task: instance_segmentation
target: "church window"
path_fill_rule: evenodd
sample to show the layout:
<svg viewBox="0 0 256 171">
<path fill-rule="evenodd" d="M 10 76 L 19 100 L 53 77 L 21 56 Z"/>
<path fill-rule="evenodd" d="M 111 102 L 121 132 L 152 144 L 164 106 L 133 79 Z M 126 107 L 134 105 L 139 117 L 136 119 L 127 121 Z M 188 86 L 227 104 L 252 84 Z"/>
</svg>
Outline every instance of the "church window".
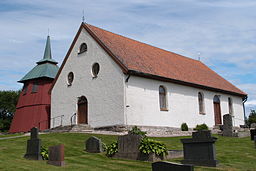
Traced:
<svg viewBox="0 0 256 171">
<path fill-rule="evenodd" d="M 228 100 L 229 114 L 232 115 L 233 115 L 233 103 L 231 98 L 229 96 Z"/>
<path fill-rule="evenodd" d="M 92 67 L 92 74 L 94 78 L 97 77 L 98 74 L 100 69 L 100 65 L 98 63 L 94 63 Z"/>
<path fill-rule="evenodd" d="M 167 95 L 166 91 L 166 88 L 163 86 L 159 86 L 159 96 L 160 110 L 163 111 L 167 111 L 167 100 L 166 93 Z"/>
<path fill-rule="evenodd" d="M 38 90 L 38 83 L 36 82 L 34 82 L 32 88 L 32 93 L 36 93 Z"/>
<path fill-rule="evenodd" d="M 68 84 L 68 86 L 71 86 L 74 79 L 74 75 L 73 72 L 69 72 L 67 80 Z"/>
<path fill-rule="evenodd" d="M 204 98 L 204 96 L 202 92 L 199 92 L 198 95 L 199 110 L 199 114 L 205 114 Z"/>
<path fill-rule="evenodd" d="M 23 91 L 23 95 L 25 95 L 26 94 L 28 89 L 28 85 L 24 84 Z"/>
<path fill-rule="evenodd" d="M 79 54 L 80 54 L 87 51 L 87 44 L 86 43 L 82 43 L 80 46 L 79 50 Z"/>
</svg>

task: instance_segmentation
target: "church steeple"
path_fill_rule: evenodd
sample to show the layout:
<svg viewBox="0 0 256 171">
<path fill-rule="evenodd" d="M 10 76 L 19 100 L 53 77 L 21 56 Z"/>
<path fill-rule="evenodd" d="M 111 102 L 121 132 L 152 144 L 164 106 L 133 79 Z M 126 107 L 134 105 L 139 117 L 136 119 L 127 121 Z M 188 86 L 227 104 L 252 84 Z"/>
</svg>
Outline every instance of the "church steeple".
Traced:
<svg viewBox="0 0 256 171">
<path fill-rule="evenodd" d="M 43 59 L 36 63 L 39 64 L 46 63 L 50 63 L 57 64 L 57 63 L 56 61 L 52 59 L 51 48 L 50 41 L 50 37 L 48 34 L 45 48 Z"/>
<path fill-rule="evenodd" d="M 50 36 L 48 34 L 45 48 L 44 55 L 43 59 L 52 59 L 51 52 L 50 40 Z"/>
<path fill-rule="evenodd" d="M 20 82 L 24 82 L 28 80 L 42 78 L 42 77 L 46 77 L 49 78 L 54 79 L 56 75 L 59 68 L 58 69 L 57 62 L 53 59 L 52 58 L 50 41 L 50 37 L 48 34 L 47 39 L 44 54 L 43 59 L 37 62 L 37 66 L 36 66 L 19 81 Z"/>
</svg>

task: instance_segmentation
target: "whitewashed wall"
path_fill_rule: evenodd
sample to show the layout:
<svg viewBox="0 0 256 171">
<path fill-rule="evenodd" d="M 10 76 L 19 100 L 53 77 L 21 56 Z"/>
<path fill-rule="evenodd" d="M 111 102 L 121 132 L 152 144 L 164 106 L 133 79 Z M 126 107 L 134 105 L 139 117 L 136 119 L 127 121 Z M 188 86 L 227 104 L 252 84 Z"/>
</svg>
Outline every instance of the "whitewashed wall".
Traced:
<svg viewBox="0 0 256 171">
<path fill-rule="evenodd" d="M 77 112 L 77 101 L 79 96 L 85 96 L 88 101 L 88 124 L 92 127 L 107 126 L 111 125 L 124 124 L 124 81 L 125 77 L 120 68 L 102 48 L 97 43 L 84 29 L 80 35 L 57 81 L 52 91 L 51 100 L 51 117 L 62 115 L 64 115 L 63 125 L 69 125 L 71 115 Z M 100 70 L 97 78 L 93 79 L 92 77 L 91 68 L 95 62 L 98 62 L 100 66 Z M 67 74 L 72 71 L 74 74 L 74 80 L 72 86 L 68 87 L 67 84 Z M 79 55 L 78 56 L 79 46 L 85 42 L 88 47 L 88 51 Z M 55 119 L 55 127 L 60 122 Z"/>
<path fill-rule="evenodd" d="M 206 123 L 209 127 L 213 127 L 215 123 L 214 115 L 213 98 L 216 95 L 220 95 L 221 107 L 221 112 L 222 116 L 229 112 L 228 105 L 228 97 L 232 97 L 233 103 L 234 117 L 238 119 L 234 119 L 234 124 L 237 126 L 244 123 L 243 109 L 241 97 L 233 96 L 215 92 L 184 86 L 167 82 L 163 82 L 144 78 L 141 77 L 131 76 L 129 80 L 126 84 L 126 107 L 125 116 L 127 125 L 155 126 L 180 127 L 183 122 L 186 122 L 191 128 L 198 124 Z M 159 86 L 162 85 L 167 88 L 168 106 L 168 111 L 160 111 L 159 102 Z M 203 92 L 205 101 L 205 110 L 206 114 L 204 115 L 199 114 L 198 97 L 198 91 Z"/>
</svg>

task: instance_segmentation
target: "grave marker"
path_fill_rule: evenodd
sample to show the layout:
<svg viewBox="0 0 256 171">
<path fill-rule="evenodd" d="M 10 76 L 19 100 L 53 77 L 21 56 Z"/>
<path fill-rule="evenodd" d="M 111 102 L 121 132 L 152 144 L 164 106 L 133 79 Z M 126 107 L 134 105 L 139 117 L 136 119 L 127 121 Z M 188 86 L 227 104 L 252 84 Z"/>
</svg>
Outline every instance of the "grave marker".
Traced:
<svg viewBox="0 0 256 171">
<path fill-rule="evenodd" d="M 233 125 L 232 119 L 232 115 L 228 114 L 225 114 L 223 117 L 223 136 L 233 137 L 234 136 Z"/>
<path fill-rule="evenodd" d="M 115 155 L 115 157 L 120 158 L 130 159 L 137 160 L 139 159 L 140 151 L 139 153 L 139 148 L 140 142 L 142 138 L 142 136 L 140 135 L 132 134 L 128 133 L 127 135 L 121 136 L 118 137 L 118 151 Z"/>
<path fill-rule="evenodd" d="M 211 135 L 210 131 L 208 131 L 202 130 L 204 131 L 193 132 L 192 134 L 192 138 L 186 139 L 180 139 L 183 144 L 184 156 L 184 160 L 181 162 L 184 164 L 193 164 L 203 166 L 207 166 L 216 167 L 218 162 L 216 159 L 216 154 L 215 145 L 214 143 L 216 142 L 217 138 L 211 136 Z"/>
<path fill-rule="evenodd" d="M 87 140 L 85 143 L 85 148 L 87 152 L 94 153 L 99 153 L 103 152 L 102 145 L 102 143 L 100 139 L 94 136 L 93 136 L 88 139 Z"/>
<path fill-rule="evenodd" d="M 25 153 L 24 158 L 34 160 L 42 160 L 42 157 L 40 151 L 41 153 L 41 141 L 38 137 L 38 128 L 34 127 L 33 127 L 30 132 L 31 132 L 30 135 L 30 140 L 27 140 L 27 146 L 26 155 Z"/>
<path fill-rule="evenodd" d="M 161 161 L 162 162 L 158 162 L 152 163 L 152 171 L 194 171 L 194 169 L 193 165 L 181 164 L 169 162 L 165 162 Z"/>
<path fill-rule="evenodd" d="M 251 129 L 250 132 L 251 136 L 251 140 L 254 140 L 254 136 L 256 136 L 256 129 Z"/>
<path fill-rule="evenodd" d="M 65 165 L 64 158 L 64 145 L 62 144 L 58 145 L 49 147 L 49 159 L 47 163 L 51 165 L 59 166 L 63 166 Z"/>
</svg>

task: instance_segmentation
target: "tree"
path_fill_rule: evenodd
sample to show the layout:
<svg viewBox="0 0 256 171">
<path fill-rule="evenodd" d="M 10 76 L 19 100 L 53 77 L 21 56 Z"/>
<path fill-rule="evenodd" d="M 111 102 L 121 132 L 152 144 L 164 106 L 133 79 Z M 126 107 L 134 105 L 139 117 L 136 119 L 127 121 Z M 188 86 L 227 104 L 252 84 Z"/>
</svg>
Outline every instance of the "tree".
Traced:
<svg viewBox="0 0 256 171">
<path fill-rule="evenodd" d="M 249 127 L 252 123 L 256 123 L 256 111 L 255 110 L 251 110 L 250 115 L 249 113 L 248 123 Z"/>
<path fill-rule="evenodd" d="M 16 108 L 16 106 L 20 92 L 21 91 L 0 91 L 0 131 L 8 131 L 10 127 L 11 121 L 15 112 Z"/>
</svg>

